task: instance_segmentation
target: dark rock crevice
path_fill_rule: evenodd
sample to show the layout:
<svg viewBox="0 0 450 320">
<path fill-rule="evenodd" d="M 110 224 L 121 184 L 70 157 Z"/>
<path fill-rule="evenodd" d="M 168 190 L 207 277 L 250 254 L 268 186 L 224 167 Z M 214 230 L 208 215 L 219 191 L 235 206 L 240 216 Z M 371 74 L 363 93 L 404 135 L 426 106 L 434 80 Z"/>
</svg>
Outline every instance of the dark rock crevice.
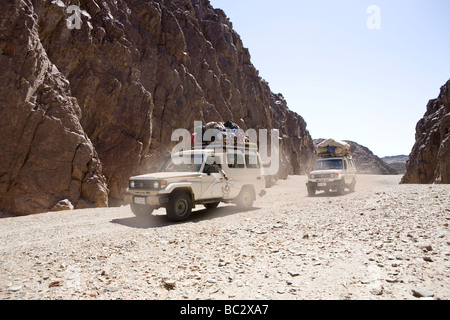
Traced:
<svg viewBox="0 0 450 320">
<path fill-rule="evenodd" d="M 406 165 L 406 173 L 402 179 L 401 183 L 426 184 L 435 183 L 450 184 L 450 105 L 449 101 L 450 97 L 450 79 L 441 89 L 438 98 L 429 101 L 425 115 L 418 123 L 416 127 L 416 141 Z"/>
</svg>

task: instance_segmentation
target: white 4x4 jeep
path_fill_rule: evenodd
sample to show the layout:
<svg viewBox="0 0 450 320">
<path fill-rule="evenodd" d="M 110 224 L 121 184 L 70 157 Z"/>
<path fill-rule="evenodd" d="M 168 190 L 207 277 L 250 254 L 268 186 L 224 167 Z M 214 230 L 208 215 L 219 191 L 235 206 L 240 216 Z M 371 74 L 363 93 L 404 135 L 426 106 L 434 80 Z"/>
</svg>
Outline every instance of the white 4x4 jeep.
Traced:
<svg viewBox="0 0 450 320">
<path fill-rule="evenodd" d="M 356 167 L 351 157 L 333 157 L 331 158 L 319 158 L 316 163 L 314 170 L 308 175 L 307 189 L 309 196 L 314 196 L 318 190 L 322 190 L 328 192 L 331 190 L 335 190 L 342 195 L 347 187 L 352 193 L 355 189 L 357 178 Z"/>
<path fill-rule="evenodd" d="M 257 195 L 265 195 L 265 181 L 260 157 L 256 149 L 246 148 L 237 148 L 230 150 L 224 149 L 205 149 L 184 151 L 174 154 L 164 166 L 161 172 L 132 177 L 129 180 L 129 186 L 124 200 L 129 203 L 134 214 L 138 216 L 149 215 L 157 208 L 166 207 L 167 219 L 177 222 L 186 220 L 190 217 L 192 209 L 197 205 L 203 205 L 210 210 L 216 208 L 220 202 L 233 203 L 244 209 L 252 208 Z"/>
</svg>

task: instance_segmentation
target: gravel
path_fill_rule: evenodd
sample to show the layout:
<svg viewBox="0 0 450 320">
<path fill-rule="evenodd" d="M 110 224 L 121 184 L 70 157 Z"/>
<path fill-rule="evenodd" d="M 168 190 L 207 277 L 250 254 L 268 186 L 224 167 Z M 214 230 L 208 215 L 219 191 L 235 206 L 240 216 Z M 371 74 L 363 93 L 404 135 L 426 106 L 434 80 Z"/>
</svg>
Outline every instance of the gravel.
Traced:
<svg viewBox="0 0 450 320">
<path fill-rule="evenodd" d="M 206 210 L 199 206 L 189 221 L 175 225 L 165 220 L 163 208 L 148 217 L 134 217 L 128 207 L 53 212 L 25 217 L 9 217 L 0 219 L 0 299 L 22 300 L 41 299 L 230 299 L 265 299 L 269 300 L 312 299 L 450 299 L 450 241 L 448 224 L 450 219 L 450 185 L 399 185 L 400 176 L 364 176 L 360 176 L 355 193 L 346 192 L 343 196 L 319 193 L 316 197 L 307 197 L 304 176 L 292 176 L 269 189 L 266 196 L 256 201 L 254 210 L 240 212 L 234 205 L 222 205 L 214 210 Z"/>
</svg>

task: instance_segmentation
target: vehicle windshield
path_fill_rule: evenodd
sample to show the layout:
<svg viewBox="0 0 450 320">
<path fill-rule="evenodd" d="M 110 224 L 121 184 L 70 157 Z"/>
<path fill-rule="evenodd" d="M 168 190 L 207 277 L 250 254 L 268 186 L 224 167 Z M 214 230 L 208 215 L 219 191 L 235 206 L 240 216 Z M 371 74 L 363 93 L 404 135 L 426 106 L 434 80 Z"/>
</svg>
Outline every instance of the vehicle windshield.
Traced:
<svg viewBox="0 0 450 320">
<path fill-rule="evenodd" d="M 343 169 L 343 163 L 342 159 L 328 159 L 326 160 L 319 160 L 316 164 L 314 170 L 322 170 L 339 169 Z"/>
<path fill-rule="evenodd" d="M 190 154 L 192 155 L 175 156 L 167 163 L 165 167 L 162 171 L 165 172 L 199 172 L 202 166 L 203 160 L 203 154 Z"/>
</svg>

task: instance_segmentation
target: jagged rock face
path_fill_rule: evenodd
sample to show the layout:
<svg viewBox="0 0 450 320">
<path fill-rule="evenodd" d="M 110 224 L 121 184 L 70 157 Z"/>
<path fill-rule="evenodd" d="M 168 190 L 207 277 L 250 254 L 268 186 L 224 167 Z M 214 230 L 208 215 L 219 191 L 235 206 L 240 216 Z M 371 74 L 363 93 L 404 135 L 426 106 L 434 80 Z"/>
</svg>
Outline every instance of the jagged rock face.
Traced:
<svg viewBox="0 0 450 320">
<path fill-rule="evenodd" d="M 36 213 L 49 210 L 63 200 L 79 208 L 90 206 L 108 206 L 107 187 L 101 169 L 101 164 L 93 146 L 80 124 L 81 110 L 75 98 L 71 95 L 69 82 L 49 60 L 39 38 L 37 20 L 30 2 L 24 1 L 12 1 L 0 4 L 0 42 L 1 46 L 0 65 L 0 209 L 16 214 Z"/>
<path fill-rule="evenodd" d="M 50 1 L 28 0 L 24 2 L 33 18 L 33 32 L 24 36 L 25 43 L 32 37 L 39 42 L 43 57 L 58 70 L 64 86 L 54 85 L 56 92 L 63 90 L 72 103 L 78 124 L 78 130 L 89 142 L 83 150 L 90 150 L 98 165 L 98 176 L 105 176 L 109 194 L 109 204 L 113 205 L 120 202 L 127 186 L 128 178 L 133 175 L 147 172 L 159 164 L 176 143 L 171 141 L 171 133 L 178 128 L 193 129 L 195 120 L 204 122 L 232 120 L 244 129 L 279 129 L 282 137 L 281 176 L 304 172 L 313 156 L 313 145 L 304 120 L 288 109 L 282 96 L 273 94 L 267 82 L 261 79 L 250 60 L 250 55 L 222 10 L 212 8 L 207 0 L 162 0 L 152 1 L 130 0 L 112 0 Z M 81 29 L 69 29 L 67 24 L 74 12 L 66 12 L 68 5 L 80 5 Z M 7 21 L 3 10 L 2 32 L 12 32 L 15 21 Z M 13 61 L 20 59 L 17 52 L 2 41 L 2 50 L 9 53 Z M 35 65 L 28 65 L 29 73 L 40 73 Z M 24 93 L 17 99 L 19 104 L 30 98 Z M 14 72 L 2 62 L 2 66 L 13 78 Z M 29 25 L 22 23 L 14 28 L 31 29 Z M 9 6 L 19 8 L 22 2 L 16 0 Z M 49 71 L 42 71 L 45 77 L 54 78 Z M 67 109 L 59 115 L 66 117 L 71 111 Z M 51 175 L 58 176 L 51 168 L 47 168 Z M 103 180 L 99 180 L 102 187 L 107 188 Z M 22 127 L 25 118 L 17 121 Z M 4 91 L 16 91 L 13 86 Z M 30 145 L 34 147 L 38 143 L 33 140 Z M 68 140 L 65 147 L 74 144 Z M 0 10 L 9 5 L 2 4 Z M 48 131 L 46 138 L 51 139 Z M 22 157 L 27 157 L 25 150 Z"/>
<path fill-rule="evenodd" d="M 271 94 L 270 110 L 271 112 L 272 126 L 280 130 L 280 169 L 278 173 L 278 178 L 286 179 L 288 175 L 296 175 L 308 173 L 314 166 L 316 157 L 314 143 L 309 133 L 306 129 L 306 123 L 302 117 L 288 109 L 286 101 L 281 94 Z"/>
<path fill-rule="evenodd" d="M 406 173 L 402 179 L 402 183 L 418 183 L 422 184 L 433 183 L 439 183 L 446 184 L 450 183 L 450 79 L 441 89 L 440 96 L 436 99 L 430 100 L 427 106 L 427 110 L 424 116 L 418 123 L 416 127 L 416 141 L 408 160 Z"/>
</svg>

